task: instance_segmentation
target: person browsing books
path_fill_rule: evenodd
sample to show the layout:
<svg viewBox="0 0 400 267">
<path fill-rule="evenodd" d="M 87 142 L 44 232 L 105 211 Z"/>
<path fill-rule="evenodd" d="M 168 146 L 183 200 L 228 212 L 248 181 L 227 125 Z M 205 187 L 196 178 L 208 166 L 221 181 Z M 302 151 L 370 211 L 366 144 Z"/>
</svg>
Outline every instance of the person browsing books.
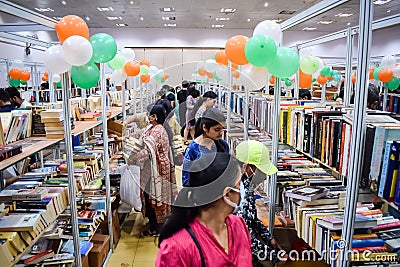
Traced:
<svg viewBox="0 0 400 267">
<path fill-rule="evenodd" d="M 18 108 L 30 108 L 33 106 L 29 102 L 23 99 L 22 98 L 20 93 L 18 89 L 14 87 L 9 87 L 5 89 L 9 95 L 10 97 L 11 104 Z"/>
<path fill-rule="evenodd" d="M 236 148 L 236 156 L 238 160 L 244 163 L 244 173 L 241 180 L 243 188 L 242 200 L 240 205 L 242 209 L 236 214 L 243 218 L 249 230 L 252 242 L 253 266 L 262 266 L 260 261 L 270 261 L 274 263 L 278 262 L 278 251 L 282 249 L 269 231 L 257 217 L 257 210 L 255 202 L 254 193 L 255 188 L 263 181 L 266 175 L 271 175 L 277 172 L 277 168 L 270 162 L 268 148 L 261 142 L 253 140 L 241 142 Z"/>
</svg>

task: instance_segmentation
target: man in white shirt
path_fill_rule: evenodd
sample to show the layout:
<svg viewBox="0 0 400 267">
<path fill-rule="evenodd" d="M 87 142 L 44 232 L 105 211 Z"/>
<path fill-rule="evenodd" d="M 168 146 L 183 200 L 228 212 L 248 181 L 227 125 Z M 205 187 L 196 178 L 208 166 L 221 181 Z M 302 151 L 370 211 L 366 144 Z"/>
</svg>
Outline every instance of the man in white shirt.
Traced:
<svg viewBox="0 0 400 267">
<path fill-rule="evenodd" d="M 27 101 L 23 99 L 22 98 L 20 93 L 17 88 L 13 87 L 7 87 L 6 90 L 10 97 L 10 100 L 11 104 L 18 108 L 29 108 L 33 106 Z"/>
</svg>

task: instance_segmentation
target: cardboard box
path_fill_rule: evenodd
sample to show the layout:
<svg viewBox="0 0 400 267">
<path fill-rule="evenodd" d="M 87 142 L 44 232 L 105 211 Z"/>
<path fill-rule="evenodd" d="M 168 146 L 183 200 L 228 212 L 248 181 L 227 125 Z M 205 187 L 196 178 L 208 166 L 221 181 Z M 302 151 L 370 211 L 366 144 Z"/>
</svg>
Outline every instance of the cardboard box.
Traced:
<svg viewBox="0 0 400 267">
<path fill-rule="evenodd" d="M 88 255 L 86 256 L 81 256 L 81 259 L 82 267 L 89 267 L 89 259 Z"/>
<path fill-rule="evenodd" d="M 113 213 L 112 223 L 113 231 L 113 243 L 115 247 L 117 246 L 121 235 L 121 231 L 120 226 L 119 216 L 117 210 L 114 210 Z M 99 227 L 99 228 L 103 234 L 109 235 L 108 224 L 108 220 L 107 216 L 106 216 L 104 221 L 103 221 Z"/>
<path fill-rule="evenodd" d="M 108 254 L 110 248 L 109 239 L 109 235 L 95 234 L 92 239 L 91 242 L 93 242 L 93 247 L 91 251 L 89 253 L 89 266 L 92 267 L 99 267 L 103 266 L 103 264 Z"/>
</svg>

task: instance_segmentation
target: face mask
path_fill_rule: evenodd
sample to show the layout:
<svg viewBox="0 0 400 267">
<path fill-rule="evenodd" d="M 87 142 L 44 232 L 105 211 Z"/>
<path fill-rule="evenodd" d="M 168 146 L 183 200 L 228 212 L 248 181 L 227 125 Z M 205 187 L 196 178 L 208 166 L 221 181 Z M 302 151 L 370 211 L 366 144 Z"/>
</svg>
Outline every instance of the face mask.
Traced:
<svg viewBox="0 0 400 267">
<path fill-rule="evenodd" d="M 232 207 L 233 207 L 233 209 L 232 213 L 235 214 L 242 208 L 237 204 L 233 202 L 229 199 L 226 197 L 224 197 L 224 199 L 225 203 Z M 240 190 L 235 188 L 228 188 L 231 190 L 240 194 Z"/>
</svg>

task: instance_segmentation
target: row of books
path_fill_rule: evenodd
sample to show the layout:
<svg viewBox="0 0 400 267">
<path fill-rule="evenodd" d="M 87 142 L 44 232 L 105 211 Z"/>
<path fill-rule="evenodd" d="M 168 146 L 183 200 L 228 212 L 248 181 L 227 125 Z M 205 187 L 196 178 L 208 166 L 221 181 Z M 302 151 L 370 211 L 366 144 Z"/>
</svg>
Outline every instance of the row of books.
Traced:
<svg viewBox="0 0 400 267">
<path fill-rule="evenodd" d="M 398 94 L 389 94 L 388 96 L 386 108 L 386 111 L 398 114 L 400 114 L 400 95 Z M 384 98 L 383 95 L 380 95 L 378 103 L 378 108 L 381 110 L 383 110 L 383 102 Z"/>
</svg>

